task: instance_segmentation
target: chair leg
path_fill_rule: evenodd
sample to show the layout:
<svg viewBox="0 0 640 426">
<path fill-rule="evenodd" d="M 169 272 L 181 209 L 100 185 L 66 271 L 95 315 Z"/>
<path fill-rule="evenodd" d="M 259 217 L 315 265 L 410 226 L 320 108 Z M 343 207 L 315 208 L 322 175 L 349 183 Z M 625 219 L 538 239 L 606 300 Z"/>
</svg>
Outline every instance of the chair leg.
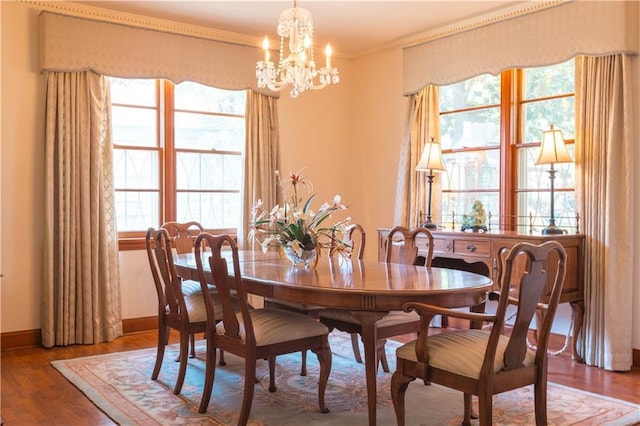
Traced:
<svg viewBox="0 0 640 426">
<path fill-rule="evenodd" d="M 466 393 L 464 393 L 464 398 L 463 396 L 464 404 L 464 409 L 463 426 L 470 426 L 471 424 L 472 412 L 472 394 Z"/>
<path fill-rule="evenodd" d="M 547 425 L 547 384 L 546 377 L 534 385 L 534 395 L 535 415 L 536 425 Z"/>
<path fill-rule="evenodd" d="M 479 393 L 478 398 L 479 403 L 478 404 L 479 410 L 478 417 L 480 426 L 492 426 L 492 395 L 486 393 L 481 390 Z"/>
<path fill-rule="evenodd" d="M 396 416 L 397 424 L 399 426 L 404 426 L 405 422 L 405 394 L 409 383 L 416 378 L 406 376 L 397 371 L 393 373 L 391 380 L 391 396 Z"/>
<path fill-rule="evenodd" d="M 357 333 L 351 333 L 351 341 L 354 355 L 356 362 L 361 364 L 363 363 L 359 347 L 359 334 Z"/>
<path fill-rule="evenodd" d="M 189 355 L 190 358 L 195 358 L 196 355 L 195 350 L 195 333 L 190 333 L 190 339 L 191 351 Z"/>
<path fill-rule="evenodd" d="M 306 366 L 307 362 L 307 352 L 308 351 L 305 350 L 301 351 L 301 367 L 300 376 L 307 376 L 307 370 Z"/>
<path fill-rule="evenodd" d="M 325 398 L 325 394 L 329 376 L 330 375 L 332 360 L 332 354 L 329 347 L 324 348 L 312 350 L 317 356 L 320 367 L 320 375 L 318 385 L 318 390 L 319 408 L 322 413 L 329 413 L 330 411 L 326 405 Z"/>
<path fill-rule="evenodd" d="M 268 358 L 269 374 L 269 392 L 276 392 L 277 388 L 275 384 L 275 356 L 271 356 Z M 255 372 L 255 367 L 254 370 Z"/>
<path fill-rule="evenodd" d="M 384 372 L 390 372 L 386 355 L 385 349 L 386 339 L 381 339 L 376 342 L 376 346 L 377 356 L 382 367 Z"/>
<path fill-rule="evenodd" d="M 216 359 L 216 350 L 213 338 L 207 338 L 206 348 L 205 377 L 199 410 L 199 413 L 205 413 L 209 404 L 212 392 L 215 377 Z"/>
<path fill-rule="evenodd" d="M 242 405 L 238 421 L 238 425 L 245 425 L 247 424 L 251 408 L 256 378 L 256 362 L 255 358 L 245 358 L 245 377 L 243 395 Z"/>
<path fill-rule="evenodd" d="M 181 390 L 184 380 L 186 374 L 187 360 L 189 348 L 189 334 L 181 331 L 180 336 L 179 366 L 177 381 L 174 389 L 174 394 L 180 394 Z"/>
<path fill-rule="evenodd" d="M 156 360 L 153 371 L 151 377 L 152 380 L 156 380 L 159 374 L 164 356 L 167 338 L 167 328 L 161 325 L 158 329 L 158 334 L 157 349 Z"/>
<path fill-rule="evenodd" d="M 226 362 L 224 358 L 224 351 L 222 350 L 220 350 L 220 356 L 219 365 L 221 366 L 225 366 L 226 364 Z"/>
</svg>

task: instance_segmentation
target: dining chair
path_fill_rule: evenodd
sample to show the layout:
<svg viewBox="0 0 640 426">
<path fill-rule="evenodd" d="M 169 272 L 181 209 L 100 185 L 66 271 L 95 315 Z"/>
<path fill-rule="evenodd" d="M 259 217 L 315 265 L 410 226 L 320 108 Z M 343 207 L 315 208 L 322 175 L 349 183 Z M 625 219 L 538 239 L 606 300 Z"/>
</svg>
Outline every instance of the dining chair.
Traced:
<svg viewBox="0 0 640 426">
<path fill-rule="evenodd" d="M 205 368 L 205 378 L 202 397 L 199 409 L 200 414 L 206 412 L 211 396 L 214 381 L 216 348 L 229 352 L 244 359 L 244 386 L 242 404 L 238 424 L 246 424 L 250 413 L 256 379 L 256 364 L 258 359 L 268 359 L 270 378 L 269 392 L 276 392 L 274 369 L 276 356 L 310 349 L 317 355 L 320 367 L 318 390 L 319 409 L 323 413 L 329 412 L 325 402 L 325 393 L 330 372 L 332 355 L 328 339 L 328 329 L 320 322 L 302 314 L 268 307 L 264 308 L 250 309 L 241 273 L 237 246 L 234 239 L 227 235 L 214 236 L 203 232 L 197 237 L 195 245 L 195 255 L 198 274 L 204 294 L 209 283 L 215 285 L 220 299 L 223 320 L 216 324 L 216 310 L 220 308 L 209 298 L 204 298 L 207 315 L 207 354 Z M 234 275 L 229 276 L 229 266 L 222 252 L 224 247 L 228 247 L 231 252 L 231 266 Z M 208 267 L 206 269 L 201 250 L 205 245 L 211 250 L 207 253 Z M 232 291 L 236 296 L 241 311 L 236 312 L 233 306 Z"/>
<path fill-rule="evenodd" d="M 420 227 L 410 229 L 402 226 L 396 226 L 390 230 L 385 243 L 385 259 L 387 263 L 399 263 L 412 264 L 421 263 L 418 246 L 420 242 L 425 245 L 426 252 L 424 266 L 430 268 L 433 255 L 433 237 L 428 229 Z M 385 346 L 387 338 L 410 333 L 420 331 L 420 316 L 414 312 L 392 311 L 376 322 L 376 331 L 377 335 L 376 348 L 377 357 L 385 372 L 390 372 L 386 355 Z M 362 335 L 362 329 L 359 320 L 348 310 L 331 308 L 320 311 L 320 319 L 330 330 L 337 329 L 351 334 L 354 354 L 357 362 L 362 363 L 362 359 L 359 348 L 358 337 Z M 362 238 L 361 252 L 363 250 L 364 238 Z M 417 239 L 421 235 L 426 238 Z"/>
<path fill-rule="evenodd" d="M 204 228 L 198 221 L 191 221 L 182 223 L 175 221 L 169 221 L 162 224 L 160 228 L 167 230 L 170 237 L 171 245 L 177 254 L 184 254 L 193 252 L 193 248 L 195 239 L 199 233 L 204 232 Z M 199 282 L 191 280 L 182 280 L 182 291 L 187 297 L 201 291 Z M 190 334 L 190 343 L 191 349 L 188 357 L 194 358 L 196 354 L 195 351 L 195 334 Z"/>
<path fill-rule="evenodd" d="M 403 306 L 405 310 L 414 310 L 420 313 L 423 326 L 416 339 L 396 349 L 397 366 L 391 380 L 391 394 L 398 425 L 404 425 L 406 417 L 404 399 L 409 383 L 418 378 L 463 392 L 464 414 L 463 425 L 470 425 L 472 395 L 479 396 L 479 423 L 483 426 L 492 424 L 492 395 L 533 384 L 534 388 L 535 422 L 539 425 L 547 425 L 547 351 L 549 335 L 560 297 L 565 275 L 566 252 L 559 242 L 550 241 L 539 245 L 521 242 L 512 248 L 505 260 L 499 289 L 496 293 L 498 302 L 495 314 L 465 312 L 419 303 L 409 302 Z M 466 330 L 460 330 L 429 336 L 427 327 L 434 315 L 449 315 L 453 317 L 471 321 L 476 327 Z M 533 318 L 538 312 L 541 320 L 536 322 L 538 337 L 536 350 L 527 347 L 527 337 Z M 513 326 L 506 328 L 507 308 L 515 304 L 517 312 Z M 490 324 L 490 329 L 477 327 L 480 322 Z"/>
<path fill-rule="evenodd" d="M 207 319 L 204 299 L 201 291 L 190 293 L 184 293 L 182 289 L 182 282 L 176 272 L 173 262 L 173 254 L 171 246 L 171 238 L 167 230 L 163 228 L 156 230 L 150 227 L 146 233 L 146 249 L 158 299 L 158 336 L 156 360 L 151 379 L 156 380 L 159 374 L 163 360 L 165 348 L 169 340 L 170 328 L 179 331 L 179 343 L 180 347 L 178 359 L 180 365 L 174 390 L 174 394 L 179 394 L 183 384 L 186 371 L 188 351 L 190 338 L 196 333 L 202 333 L 206 332 Z"/>
</svg>

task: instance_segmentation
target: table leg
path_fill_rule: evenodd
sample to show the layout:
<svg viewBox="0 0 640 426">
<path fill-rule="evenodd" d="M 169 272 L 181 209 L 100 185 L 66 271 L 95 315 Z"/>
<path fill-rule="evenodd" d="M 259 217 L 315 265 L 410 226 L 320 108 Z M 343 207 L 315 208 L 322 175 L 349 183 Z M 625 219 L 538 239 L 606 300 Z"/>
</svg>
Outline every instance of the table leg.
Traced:
<svg viewBox="0 0 640 426">
<path fill-rule="evenodd" d="M 376 425 L 376 404 L 377 390 L 376 381 L 378 361 L 376 348 L 377 336 L 377 330 L 374 324 L 387 313 L 385 312 L 361 311 L 352 311 L 352 314 L 360 321 L 364 351 L 364 358 L 366 377 L 368 411 L 369 425 Z"/>
</svg>

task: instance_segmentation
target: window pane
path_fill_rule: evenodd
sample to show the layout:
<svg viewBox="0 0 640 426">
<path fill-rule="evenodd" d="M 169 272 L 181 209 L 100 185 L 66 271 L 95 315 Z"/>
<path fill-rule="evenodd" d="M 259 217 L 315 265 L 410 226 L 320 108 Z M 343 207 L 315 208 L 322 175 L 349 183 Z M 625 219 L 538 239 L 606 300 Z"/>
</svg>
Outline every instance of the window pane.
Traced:
<svg viewBox="0 0 640 426">
<path fill-rule="evenodd" d="M 495 105 L 500 103 L 500 76 L 493 76 L 486 74 L 457 83 L 440 87 L 440 111 L 443 112 L 462 109 L 466 109 L 472 107 L 490 105 Z"/>
<path fill-rule="evenodd" d="M 523 148 L 518 150 L 518 168 L 520 172 L 518 175 L 518 189 L 550 189 L 549 169 L 550 165 L 535 165 L 539 152 L 539 147 L 531 147 L 529 148 Z M 575 184 L 575 163 L 558 163 L 553 165 L 556 171 L 554 185 L 555 189 L 566 188 L 574 188 Z M 574 148 L 574 144 L 568 144 L 567 147 L 572 158 L 575 158 Z"/>
<path fill-rule="evenodd" d="M 524 142 L 540 142 L 542 137 L 542 132 L 548 129 L 550 124 L 553 124 L 555 128 L 562 130 L 564 139 L 574 139 L 575 117 L 575 101 L 573 96 L 569 97 L 548 100 L 529 103 L 523 105 L 524 135 Z"/>
<path fill-rule="evenodd" d="M 492 229 L 498 229 L 499 196 L 498 192 L 451 193 L 442 193 L 442 220 L 440 221 L 447 229 L 452 229 L 453 214 L 455 217 L 455 230 L 459 230 L 462 222 L 462 215 L 471 213 L 473 204 L 477 200 L 481 201 L 487 216 L 487 220 L 491 225 Z"/>
<path fill-rule="evenodd" d="M 182 190 L 201 190 L 205 189 L 222 190 L 240 190 L 242 182 L 242 173 L 243 163 L 242 156 L 238 155 L 203 154 L 178 152 L 176 165 L 177 185 L 177 189 Z"/>
<path fill-rule="evenodd" d="M 242 152 L 245 140 L 245 124 L 244 117 L 233 117 L 209 115 L 194 113 L 175 113 L 175 142 L 176 148 L 185 148 L 211 150 L 211 149 Z"/>
<path fill-rule="evenodd" d="M 156 103 L 156 85 L 155 80 L 151 80 L 145 79 L 141 80 L 112 78 L 110 79 L 111 93 L 111 102 L 114 104 L 120 104 L 155 107 Z"/>
<path fill-rule="evenodd" d="M 119 149 L 114 149 L 114 185 L 116 190 L 121 189 L 159 189 L 158 152 L 154 151 Z"/>
<path fill-rule="evenodd" d="M 206 228 L 212 229 L 221 228 L 238 228 L 241 217 L 241 202 L 239 193 L 192 193 L 178 192 L 177 197 L 177 220 L 183 222 L 193 220 L 199 221 Z"/>
<path fill-rule="evenodd" d="M 518 212 L 521 212 L 518 222 L 520 232 L 529 232 L 529 225 L 533 226 L 533 233 L 540 233 L 541 229 L 549 226 L 550 210 L 550 192 L 529 192 L 518 194 Z M 556 227 L 567 229 L 569 233 L 575 232 L 576 223 L 575 194 L 573 191 L 562 191 L 558 192 L 554 192 L 554 215 Z"/>
<path fill-rule="evenodd" d="M 146 147 L 157 147 L 157 119 L 155 110 L 130 107 L 124 107 L 112 106 L 112 116 L 113 128 L 112 132 L 114 145 L 120 145 Z"/>
<path fill-rule="evenodd" d="M 115 192 L 118 232 L 127 231 L 145 230 L 151 226 L 159 226 L 158 197 L 158 192 Z"/>
<path fill-rule="evenodd" d="M 574 93 L 574 60 L 572 59 L 564 63 L 544 67 L 528 68 L 524 70 L 524 76 L 525 80 L 523 96 L 525 100 L 535 99 L 543 97 Z"/>
<path fill-rule="evenodd" d="M 500 109 L 497 107 L 480 110 L 449 114 L 440 116 L 441 145 L 442 149 L 455 149 L 471 147 L 499 146 L 500 140 Z"/>
<path fill-rule="evenodd" d="M 499 150 L 493 150 L 473 151 L 442 155 L 445 162 L 446 172 L 441 173 L 442 179 L 442 186 L 443 190 L 464 190 L 487 189 L 499 190 L 500 184 L 500 163 Z"/>
<path fill-rule="evenodd" d="M 175 109 L 180 110 L 213 112 L 244 115 L 245 111 L 245 91 L 237 91 L 219 89 L 192 82 L 184 82 L 175 86 Z"/>
</svg>

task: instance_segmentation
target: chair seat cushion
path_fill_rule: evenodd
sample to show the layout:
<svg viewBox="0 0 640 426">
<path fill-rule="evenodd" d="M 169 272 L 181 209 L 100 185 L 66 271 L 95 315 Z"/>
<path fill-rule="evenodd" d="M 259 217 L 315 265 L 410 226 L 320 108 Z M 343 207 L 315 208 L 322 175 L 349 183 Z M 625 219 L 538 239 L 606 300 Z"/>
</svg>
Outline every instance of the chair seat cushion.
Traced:
<svg viewBox="0 0 640 426">
<path fill-rule="evenodd" d="M 182 291 L 185 297 L 194 294 L 202 292 L 200 282 L 192 280 L 183 280 L 181 284 Z M 216 291 L 215 286 L 210 284 L 209 289 L 214 292 Z"/>
<path fill-rule="evenodd" d="M 327 327 L 321 323 L 305 315 L 293 312 L 272 308 L 263 308 L 259 309 L 254 309 L 250 311 L 257 346 L 264 346 L 282 342 L 324 335 L 328 335 L 329 331 Z M 240 312 L 237 316 L 240 323 L 240 335 L 243 340 L 245 339 L 245 331 Z M 225 334 L 224 322 L 218 323 L 216 332 L 219 334 Z"/>
<path fill-rule="evenodd" d="M 397 311 L 391 311 L 375 323 L 377 327 L 383 327 L 412 322 L 421 320 L 419 314 L 414 311 L 409 312 Z M 358 325 L 360 323 L 358 319 L 354 317 L 350 311 L 342 309 L 335 309 L 331 308 L 329 309 L 325 309 L 320 312 L 320 317 L 349 323 Z"/>
<path fill-rule="evenodd" d="M 490 334 L 489 330 L 465 330 L 446 332 L 428 337 L 429 366 L 475 379 L 479 378 L 487 344 Z M 498 374 L 503 368 L 503 359 L 508 340 L 507 336 L 501 335 L 498 344 L 494 364 L 494 373 Z M 397 358 L 417 362 L 415 348 L 416 340 L 399 347 L 396 351 Z M 533 365 L 535 360 L 535 352 L 528 349 L 524 361 L 524 366 Z"/>
</svg>

